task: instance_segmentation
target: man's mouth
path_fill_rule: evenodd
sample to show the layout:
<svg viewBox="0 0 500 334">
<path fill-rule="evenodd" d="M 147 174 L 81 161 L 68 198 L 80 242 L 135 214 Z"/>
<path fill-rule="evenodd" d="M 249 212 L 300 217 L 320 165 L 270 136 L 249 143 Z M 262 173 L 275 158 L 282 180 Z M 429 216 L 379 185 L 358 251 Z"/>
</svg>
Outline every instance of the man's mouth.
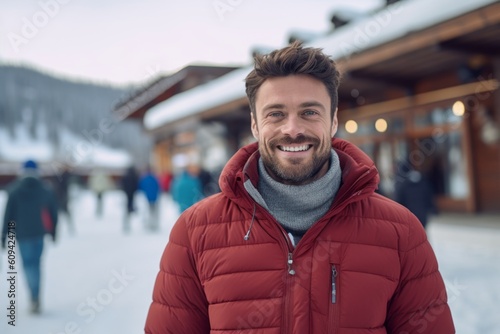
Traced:
<svg viewBox="0 0 500 334">
<path fill-rule="evenodd" d="M 277 148 L 282 151 L 287 152 L 300 152 L 309 150 L 312 146 L 313 145 L 308 145 L 292 146 L 278 145 Z"/>
</svg>

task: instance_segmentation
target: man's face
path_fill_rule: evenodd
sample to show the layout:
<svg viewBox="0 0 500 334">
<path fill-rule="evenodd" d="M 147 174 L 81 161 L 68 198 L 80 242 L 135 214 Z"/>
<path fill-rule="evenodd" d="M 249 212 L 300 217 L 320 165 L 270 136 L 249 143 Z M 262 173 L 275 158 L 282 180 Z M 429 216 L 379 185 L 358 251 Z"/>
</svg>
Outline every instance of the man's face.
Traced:
<svg viewBox="0 0 500 334">
<path fill-rule="evenodd" d="M 297 185 L 310 183 L 324 175 L 328 169 L 331 149 L 331 139 L 336 132 L 338 123 L 336 113 L 332 123 L 331 116 L 331 100 L 324 84 L 315 78 L 305 75 L 291 75 L 293 76 L 271 78 L 266 80 L 257 91 L 255 105 L 255 118 L 252 114 L 251 130 L 254 136 L 259 142 L 259 150 L 264 164 L 271 177 L 281 183 Z"/>
</svg>

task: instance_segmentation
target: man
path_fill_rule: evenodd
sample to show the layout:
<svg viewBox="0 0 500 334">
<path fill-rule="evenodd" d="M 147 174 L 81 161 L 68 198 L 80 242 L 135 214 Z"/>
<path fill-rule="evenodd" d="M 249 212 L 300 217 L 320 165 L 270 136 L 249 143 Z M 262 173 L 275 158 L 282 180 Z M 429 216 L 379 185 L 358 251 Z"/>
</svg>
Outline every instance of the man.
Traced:
<svg viewBox="0 0 500 334">
<path fill-rule="evenodd" d="M 8 198 L 5 211 L 2 234 L 2 248 L 15 249 L 16 242 L 19 250 L 31 297 L 31 305 L 30 312 L 35 313 L 40 313 L 40 291 L 41 269 L 41 259 L 44 243 L 44 235 L 47 233 L 51 235 L 53 242 L 56 238 L 57 208 L 55 196 L 42 182 L 38 177 L 36 161 L 29 160 L 24 163 L 22 177 L 11 185 L 8 190 Z"/>
<path fill-rule="evenodd" d="M 433 252 L 421 224 L 407 209 L 374 192 L 380 179 L 373 162 L 357 148 L 345 141 L 333 138 L 338 124 L 336 112 L 339 75 L 334 62 L 320 50 L 295 44 L 255 59 L 255 69 L 246 77 L 246 88 L 251 110 L 251 130 L 258 142 L 241 148 L 225 166 L 220 179 L 221 192 L 196 204 L 183 213 L 173 228 L 162 259 L 145 328 L 145 333 L 273 333 L 427 333 L 443 334 L 454 333 L 454 327 L 447 301 L 445 287 Z"/>
</svg>

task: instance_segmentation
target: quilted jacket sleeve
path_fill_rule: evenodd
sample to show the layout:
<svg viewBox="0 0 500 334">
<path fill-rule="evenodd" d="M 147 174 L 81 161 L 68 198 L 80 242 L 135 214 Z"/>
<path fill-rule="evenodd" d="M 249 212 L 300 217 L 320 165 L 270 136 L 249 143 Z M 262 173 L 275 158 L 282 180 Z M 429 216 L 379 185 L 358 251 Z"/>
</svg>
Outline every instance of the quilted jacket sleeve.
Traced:
<svg viewBox="0 0 500 334">
<path fill-rule="evenodd" d="M 401 279 L 396 292 L 389 305 L 386 327 L 389 333 L 400 333 L 411 334 L 415 333 L 438 334 L 448 334 L 455 333 L 452 317 L 447 301 L 447 295 L 444 283 L 440 273 L 435 255 L 427 239 L 425 231 L 413 215 L 409 214 L 407 218 L 410 223 L 400 235 L 401 239 L 400 244 Z"/>
<path fill-rule="evenodd" d="M 193 254 L 190 246 L 185 219 L 186 215 L 182 215 L 172 229 L 169 241 L 162 256 L 160 263 L 160 271 L 157 276 L 153 292 L 153 300 L 146 320 L 145 333 L 158 334 L 179 334 L 183 333 L 190 334 L 206 334 L 210 332 L 210 327 L 208 317 L 208 306 L 205 295 L 197 275 Z"/>
</svg>

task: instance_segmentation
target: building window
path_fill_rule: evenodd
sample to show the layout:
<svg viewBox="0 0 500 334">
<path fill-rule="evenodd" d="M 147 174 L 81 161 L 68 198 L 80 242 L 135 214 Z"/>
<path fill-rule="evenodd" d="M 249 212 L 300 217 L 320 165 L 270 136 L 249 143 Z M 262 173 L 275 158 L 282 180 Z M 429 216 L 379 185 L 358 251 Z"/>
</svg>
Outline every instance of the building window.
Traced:
<svg viewBox="0 0 500 334">
<path fill-rule="evenodd" d="M 464 113 L 465 109 L 462 110 L 460 106 L 464 106 L 462 102 L 458 101 L 451 105 L 445 108 L 437 107 L 430 111 L 426 110 L 420 110 L 415 113 L 413 119 L 415 128 L 423 128 L 431 126 L 437 126 L 447 124 L 455 124 L 460 122 Z"/>
<path fill-rule="evenodd" d="M 467 169 L 464 153 L 462 147 L 462 134 L 458 131 L 452 131 L 437 139 L 423 138 L 419 140 L 420 151 L 424 153 L 432 153 L 432 155 L 428 156 L 429 164 L 425 163 L 427 166 L 423 169 L 428 172 L 437 195 L 448 197 L 455 199 L 466 199 L 469 195 L 469 187 Z"/>
<path fill-rule="evenodd" d="M 467 198 L 469 194 L 468 180 L 465 160 L 462 149 L 462 135 L 457 132 L 452 132 L 447 136 L 447 140 L 443 143 L 446 161 L 448 173 L 445 179 L 445 188 L 446 192 L 450 197 L 460 199 Z"/>
</svg>

